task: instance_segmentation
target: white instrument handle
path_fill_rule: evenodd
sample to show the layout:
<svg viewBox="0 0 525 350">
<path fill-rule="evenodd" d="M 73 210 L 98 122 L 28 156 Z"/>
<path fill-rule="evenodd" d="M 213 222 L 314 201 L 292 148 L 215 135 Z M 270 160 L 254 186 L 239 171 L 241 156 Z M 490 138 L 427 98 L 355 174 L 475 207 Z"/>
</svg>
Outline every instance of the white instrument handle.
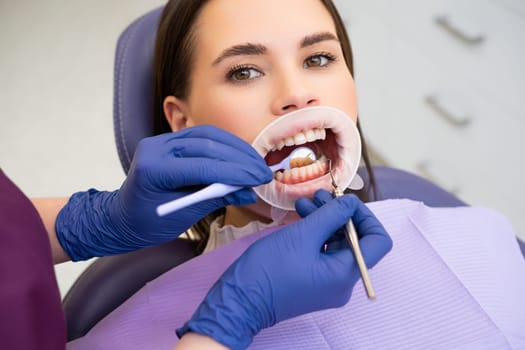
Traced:
<svg viewBox="0 0 525 350">
<path fill-rule="evenodd" d="M 181 209 L 205 200 L 222 197 L 228 194 L 241 189 L 244 187 L 224 184 L 222 183 L 214 183 L 198 191 L 188 195 L 163 204 L 159 205 L 156 210 L 159 216 L 164 216 Z"/>
</svg>

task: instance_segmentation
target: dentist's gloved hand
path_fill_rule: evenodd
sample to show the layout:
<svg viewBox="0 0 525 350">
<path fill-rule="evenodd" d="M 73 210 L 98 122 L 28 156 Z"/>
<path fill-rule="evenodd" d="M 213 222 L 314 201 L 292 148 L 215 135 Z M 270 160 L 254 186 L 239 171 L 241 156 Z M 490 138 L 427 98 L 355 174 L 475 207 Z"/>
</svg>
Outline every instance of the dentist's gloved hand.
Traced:
<svg viewBox="0 0 525 350">
<path fill-rule="evenodd" d="M 360 277 L 359 270 L 349 247 L 326 252 L 321 248 L 329 238 L 352 218 L 359 233 L 362 251 L 368 267 L 374 266 L 392 247 L 392 241 L 379 221 L 357 197 L 350 195 L 331 200 L 317 210 L 317 203 L 301 202 L 303 206 L 299 212 L 311 215 L 259 240 L 243 253 L 224 273 L 211 289 L 192 317 L 177 333 L 180 338 L 189 331 L 209 336 L 231 349 L 245 349 L 259 331 L 287 319 L 303 314 L 323 309 L 339 307 L 347 303 L 351 295 L 353 287 Z"/>
<path fill-rule="evenodd" d="M 197 126 L 174 133 L 164 134 L 142 140 L 137 147 L 128 175 L 121 188 L 113 192 L 91 190 L 74 194 L 59 214 L 56 221 L 57 236 L 63 248 L 74 261 L 87 259 L 96 256 L 112 255 L 160 244 L 177 237 L 210 212 L 228 205 L 244 205 L 253 203 L 258 199 L 251 188 L 245 188 L 221 198 L 207 200 L 185 208 L 160 218 L 155 211 L 157 206 L 195 191 L 196 187 L 217 182 L 233 185 L 252 187 L 272 181 L 273 174 L 259 154 L 247 143 L 232 134 L 211 126 Z"/>
</svg>

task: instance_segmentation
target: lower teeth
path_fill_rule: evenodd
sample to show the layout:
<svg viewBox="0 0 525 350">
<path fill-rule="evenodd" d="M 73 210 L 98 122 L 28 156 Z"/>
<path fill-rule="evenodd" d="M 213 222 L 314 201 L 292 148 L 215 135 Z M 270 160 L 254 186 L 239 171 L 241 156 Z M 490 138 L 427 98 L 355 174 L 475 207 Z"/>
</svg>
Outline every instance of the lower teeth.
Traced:
<svg viewBox="0 0 525 350">
<path fill-rule="evenodd" d="M 293 168 L 289 170 L 281 171 L 276 172 L 274 177 L 278 181 L 285 184 L 293 184 L 305 182 L 325 175 L 328 169 L 328 165 L 327 158 L 323 155 L 320 159 L 309 165 L 296 168 Z"/>
</svg>

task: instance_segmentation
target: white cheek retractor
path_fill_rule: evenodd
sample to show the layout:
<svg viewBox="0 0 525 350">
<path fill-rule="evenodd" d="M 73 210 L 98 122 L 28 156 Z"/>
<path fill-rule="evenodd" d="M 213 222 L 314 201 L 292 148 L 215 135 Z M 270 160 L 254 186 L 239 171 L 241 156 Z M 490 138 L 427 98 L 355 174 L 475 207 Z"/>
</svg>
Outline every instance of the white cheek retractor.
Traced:
<svg viewBox="0 0 525 350">
<path fill-rule="evenodd" d="M 337 148 L 333 150 L 325 150 L 332 152 L 336 159 L 331 159 L 334 179 L 340 188 L 347 188 L 355 177 L 361 158 L 361 139 L 357 127 L 351 118 L 342 111 L 332 107 L 318 106 L 297 110 L 280 117 L 263 129 L 256 138 L 252 145 L 264 158 L 270 151 L 282 148 L 283 141 L 287 146 L 297 146 L 309 142 L 301 135 L 312 134 L 312 130 L 323 130 L 333 134 L 336 143 L 327 143 L 327 147 Z M 268 184 L 259 186 L 253 189 L 260 198 L 273 207 L 285 210 L 295 210 L 295 201 L 300 197 L 311 197 L 316 190 L 323 189 L 332 192 L 332 180 L 327 171 L 324 175 L 308 181 L 291 184 L 281 182 L 275 179 Z"/>
</svg>

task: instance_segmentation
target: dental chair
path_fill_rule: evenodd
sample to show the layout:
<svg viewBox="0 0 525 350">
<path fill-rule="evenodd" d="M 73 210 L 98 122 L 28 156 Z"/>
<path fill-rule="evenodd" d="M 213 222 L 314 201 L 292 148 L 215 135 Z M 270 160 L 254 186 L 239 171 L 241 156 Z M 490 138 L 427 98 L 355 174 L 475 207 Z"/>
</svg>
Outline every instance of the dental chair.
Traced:
<svg viewBox="0 0 525 350">
<path fill-rule="evenodd" d="M 63 304 L 67 325 L 67 336 L 69 341 L 85 335 L 93 326 L 147 283 L 163 273 L 193 257 L 192 243 L 187 239 L 179 238 L 163 245 L 117 256 L 103 257 L 96 260 L 80 275 L 63 299 Z M 140 139 L 153 135 L 153 127 L 151 122 L 152 88 L 152 63 L 155 34 L 162 9 L 162 6 L 139 18 L 129 25 L 121 35 L 117 43 L 114 76 L 114 130 L 118 153 L 123 169 L 127 173 L 137 144 Z M 440 207 L 463 206 L 467 204 L 427 180 L 402 170 L 381 166 L 375 166 L 374 170 L 378 187 L 378 199 L 407 198 L 423 202 L 429 206 Z M 359 172 L 366 184 L 368 180 L 365 172 L 360 168 Z M 525 245 L 520 241 L 521 248 L 525 255 Z"/>
</svg>

